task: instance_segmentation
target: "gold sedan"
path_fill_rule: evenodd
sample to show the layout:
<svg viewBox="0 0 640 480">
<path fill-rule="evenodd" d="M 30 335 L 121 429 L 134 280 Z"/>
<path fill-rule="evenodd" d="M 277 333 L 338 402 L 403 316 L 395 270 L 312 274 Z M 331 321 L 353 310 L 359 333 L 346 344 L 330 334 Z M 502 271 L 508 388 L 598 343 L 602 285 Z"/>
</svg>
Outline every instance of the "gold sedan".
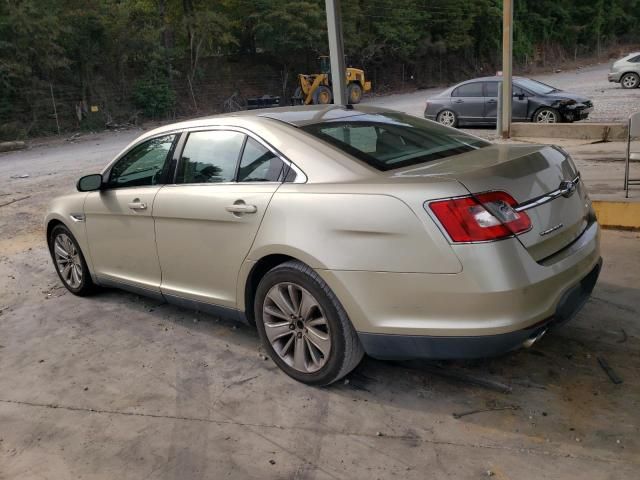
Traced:
<svg viewBox="0 0 640 480">
<path fill-rule="evenodd" d="M 377 358 L 469 358 L 496 355 L 537 341 L 547 330 L 573 317 L 590 295 L 600 271 L 599 230 L 587 193 L 571 158 L 558 147 L 530 145 L 498 145 L 427 120 L 380 108 L 321 106 L 274 109 L 211 117 L 170 125 L 143 134 L 114 159 L 102 172 L 79 179 L 76 193 L 53 200 L 46 216 L 47 241 L 57 271 L 65 287 L 78 296 L 89 294 L 99 286 L 114 286 L 255 325 L 272 360 L 291 377 L 310 384 L 325 385 L 337 380 L 356 367 L 365 352 Z"/>
</svg>

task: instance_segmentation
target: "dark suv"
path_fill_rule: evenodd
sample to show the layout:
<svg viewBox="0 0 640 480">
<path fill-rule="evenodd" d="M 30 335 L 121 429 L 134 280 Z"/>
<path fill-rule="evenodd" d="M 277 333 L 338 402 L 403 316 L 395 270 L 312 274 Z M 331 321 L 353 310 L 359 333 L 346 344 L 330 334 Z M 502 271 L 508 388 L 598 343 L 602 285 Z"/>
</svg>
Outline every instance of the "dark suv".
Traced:
<svg viewBox="0 0 640 480">
<path fill-rule="evenodd" d="M 424 116 L 428 119 L 437 121 L 445 125 L 454 127 L 462 125 L 495 125 L 498 105 L 498 89 L 503 77 L 495 76 L 474 79 L 460 83 L 427 100 Z M 512 117 L 514 121 L 546 123 L 571 122 L 586 119 L 593 108 L 593 103 L 585 97 L 558 89 L 532 79 L 521 77 L 513 77 Z"/>
</svg>

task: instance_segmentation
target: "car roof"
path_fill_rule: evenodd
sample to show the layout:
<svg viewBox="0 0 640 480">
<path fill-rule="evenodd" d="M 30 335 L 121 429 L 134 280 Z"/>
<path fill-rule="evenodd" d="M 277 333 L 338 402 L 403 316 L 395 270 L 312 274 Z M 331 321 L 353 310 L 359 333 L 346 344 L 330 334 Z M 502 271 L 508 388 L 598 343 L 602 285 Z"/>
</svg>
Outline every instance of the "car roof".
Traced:
<svg viewBox="0 0 640 480">
<path fill-rule="evenodd" d="M 495 75 L 493 76 L 478 77 L 476 78 L 467 80 L 459 83 L 454 86 L 456 86 L 461 85 L 467 83 L 477 82 L 484 81 L 501 81 L 504 77 L 500 75 Z M 523 79 L 526 77 L 516 76 L 512 76 L 512 79 L 515 80 Z"/>
<path fill-rule="evenodd" d="M 392 112 L 398 113 L 389 109 L 366 105 L 348 106 L 332 105 L 313 105 L 311 106 L 294 106 L 259 109 L 212 115 L 170 124 L 159 127 L 146 133 L 140 138 L 146 138 L 167 132 L 191 128 L 252 123 L 262 123 L 269 120 L 276 120 L 297 127 L 327 121 L 334 121 L 361 115 Z"/>
</svg>

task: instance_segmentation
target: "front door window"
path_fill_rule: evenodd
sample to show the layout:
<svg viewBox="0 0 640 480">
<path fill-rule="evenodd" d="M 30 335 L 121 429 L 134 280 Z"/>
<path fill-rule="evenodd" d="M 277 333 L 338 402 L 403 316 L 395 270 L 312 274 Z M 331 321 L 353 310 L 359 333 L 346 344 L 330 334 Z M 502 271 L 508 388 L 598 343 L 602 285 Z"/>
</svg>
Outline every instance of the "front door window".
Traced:
<svg viewBox="0 0 640 480">
<path fill-rule="evenodd" d="M 176 138 L 176 134 L 172 134 L 151 139 L 135 147 L 121 158 L 112 168 L 109 176 L 108 187 L 113 188 L 148 186 L 163 183 L 167 172 L 167 158 L 169 153 L 172 149 Z"/>
</svg>

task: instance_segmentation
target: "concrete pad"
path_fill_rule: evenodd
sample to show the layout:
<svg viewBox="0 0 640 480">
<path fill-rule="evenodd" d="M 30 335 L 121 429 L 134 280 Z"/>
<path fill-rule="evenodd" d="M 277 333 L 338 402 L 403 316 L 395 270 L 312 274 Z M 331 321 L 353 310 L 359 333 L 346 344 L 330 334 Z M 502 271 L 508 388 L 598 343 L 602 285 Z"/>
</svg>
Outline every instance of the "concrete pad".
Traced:
<svg viewBox="0 0 640 480">
<path fill-rule="evenodd" d="M 552 124 L 532 123 L 513 123 L 511 132 L 513 138 L 551 138 L 614 141 L 621 141 L 627 139 L 628 135 L 628 126 L 624 123 L 596 123 L 578 122 L 576 123 L 556 123 Z"/>
<path fill-rule="evenodd" d="M 603 273 L 590 301 L 573 321 L 546 336 L 530 350 L 522 350 L 499 358 L 468 362 L 443 362 L 438 367 L 508 384 L 514 392 L 506 394 L 436 375 L 433 364 L 381 362 L 367 359 L 345 381 L 326 389 L 309 388 L 286 377 L 272 362 L 263 360 L 256 332 L 250 328 L 110 289 L 88 298 L 74 297 L 61 286 L 45 247 L 41 223 L 45 204 L 54 196 L 73 189 L 78 175 L 95 172 L 136 133 L 126 132 L 3 155 L 0 165 L 0 194 L 32 196 L 0 210 L 0 478 L 91 479 L 272 479 L 387 479 L 479 479 L 491 471 L 497 479 L 583 478 L 586 470 L 590 479 L 634 478 L 640 466 L 640 324 L 637 317 L 640 310 L 640 233 L 604 230 L 602 237 Z M 614 386 L 597 362 L 603 357 L 625 382 Z M 620 162 L 601 163 L 587 156 L 593 178 Z M 451 414 L 486 409 L 457 419 Z M 25 172 L 29 178 L 11 178 Z"/>
</svg>

